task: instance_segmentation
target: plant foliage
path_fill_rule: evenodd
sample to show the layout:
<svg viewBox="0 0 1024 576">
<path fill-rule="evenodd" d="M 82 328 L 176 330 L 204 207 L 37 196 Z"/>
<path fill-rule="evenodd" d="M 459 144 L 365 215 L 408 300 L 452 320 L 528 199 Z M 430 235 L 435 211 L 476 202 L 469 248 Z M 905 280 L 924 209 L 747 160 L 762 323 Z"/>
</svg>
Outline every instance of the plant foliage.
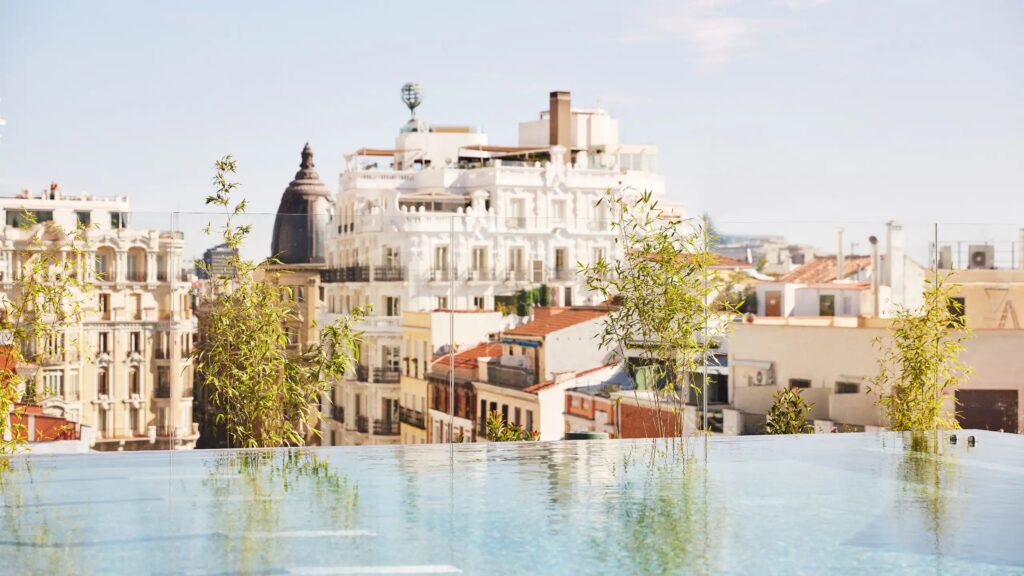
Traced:
<svg viewBox="0 0 1024 576">
<path fill-rule="evenodd" d="M 487 415 L 486 428 L 486 440 L 493 442 L 508 442 L 531 441 L 539 440 L 539 433 L 535 431 L 528 431 L 520 425 L 509 423 L 496 411 L 492 411 Z"/>
<path fill-rule="evenodd" d="M 614 350 L 621 358 L 631 357 L 633 364 L 644 366 L 646 380 L 655 383 L 657 410 L 661 411 L 660 402 L 670 402 L 678 408 L 690 385 L 699 399 L 704 379 L 687 376 L 704 372 L 705 366 L 716 364 L 714 353 L 715 343 L 727 329 L 728 322 L 722 322 L 712 303 L 723 282 L 708 270 L 717 258 L 710 250 L 713 241 L 702 221 L 686 222 L 664 211 L 649 192 L 610 191 L 601 201 L 609 205 L 614 215 L 612 224 L 624 257 L 613 260 L 602 258 L 590 265 L 579 264 L 589 290 L 615 305 L 606 318 L 599 337 L 602 348 Z M 682 434 L 681 416 L 672 432 L 665 430 L 660 418 L 656 419 L 659 436 Z M 720 312 L 729 313 L 727 304 L 722 304 Z"/>
<path fill-rule="evenodd" d="M 878 373 L 871 379 L 871 390 L 878 394 L 878 404 L 883 408 L 890 428 L 897 431 L 959 428 L 955 411 L 945 408 L 950 404 L 955 405 L 955 392 L 973 370 L 960 359 L 960 355 L 971 332 L 964 321 L 962 305 L 953 299 L 955 287 L 947 283 L 943 277 L 929 282 L 923 296 L 923 303 L 918 309 L 899 309 L 890 327 L 888 339 L 876 338 L 875 345 L 880 353 Z"/>
<path fill-rule="evenodd" d="M 353 368 L 357 360 L 361 335 L 354 327 L 363 317 L 361 309 L 319 329 L 319 340 L 298 352 L 291 352 L 286 324 L 299 318 L 291 290 L 275 283 L 274 258 L 256 262 L 243 259 L 238 251 L 250 232 L 250 225 L 235 225 L 235 219 L 246 211 L 245 199 L 234 205 L 231 196 L 238 184 L 227 179 L 236 171 L 236 162 L 228 155 L 216 163 L 215 193 L 206 199 L 206 204 L 223 208 L 227 217 L 219 233 L 233 253 L 228 264 L 235 275 L 211 279 L 210 292 L 205 295 L 199 307 L 202 337 L 191 354 L 217 424 L 231 447 L 269 447 L 303 445 L 306 431 L 317 433 L 322 414 L 315 408 L 328 394 L 332 382 Z"/>
<path fill-rule="evenodd" d="M 813 431 L 813 427 L 808 420 L 809 409 L 814 405 L 806 401 L 802 396 L 799 388 L 786 388 L 776 392 L 773 397 L 773 403 L 767 415 L 765 430 L 767 434 L 801 434 Z"/>
</svg>

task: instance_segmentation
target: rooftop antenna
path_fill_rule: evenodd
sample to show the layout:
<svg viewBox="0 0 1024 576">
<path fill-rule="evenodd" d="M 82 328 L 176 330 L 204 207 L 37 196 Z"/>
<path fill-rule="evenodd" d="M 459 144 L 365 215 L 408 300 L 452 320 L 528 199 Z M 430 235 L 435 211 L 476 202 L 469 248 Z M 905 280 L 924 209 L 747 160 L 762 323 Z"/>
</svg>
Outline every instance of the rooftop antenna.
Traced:
<svg viewBox="0 0 1024 576">
<path fill-rule="evenodd" d="M 415 120 L 415 109 L 422 103 L 423 95 L 423 90 L 418 82 L 408 82 L 401 87 L 401 99 L 410 110 L 412 116 L 411 120 Z"/>
</svg>

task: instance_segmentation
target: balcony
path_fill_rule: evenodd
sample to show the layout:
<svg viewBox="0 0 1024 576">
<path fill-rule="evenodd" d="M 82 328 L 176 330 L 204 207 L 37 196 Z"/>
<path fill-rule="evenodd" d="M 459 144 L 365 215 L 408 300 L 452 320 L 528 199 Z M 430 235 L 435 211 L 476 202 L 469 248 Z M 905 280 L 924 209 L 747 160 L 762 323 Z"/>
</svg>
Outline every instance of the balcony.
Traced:
<svg viewBox="0 0 1024 576">
<path fill-rule="evenodd" d="M 382 266 L 373 268 L 373 280 L 389 282 L 394 281 L 403 281 L 406 279 L 405 268 L 401 266 Z"/>
<path fill-rule="evenodd" d="M 333 268 L 321 271 L 321 282 L 326 283 L 361 282 L 366 282 L 370 281 L 370 266 L 350 266 L 348 267 Z"/>
<path fill-rule="evenodd" d="M 524 369 L 492 363 L 488 365 L 487 375 L 489 383 L 515 388 L 524 388 L 538 383 L 537 376 L 535 372 L 531 369 Z"/>
<path fill-rule="evenodd" d="M 554 268 L 548 270 L 548 281 L 575 281 L 577 274 L 577 270 L 570 268 Z"/>
<path fill-rule="evenodd" d="M 506 273 L 506 281 L 515 282 L 527 282 L 530 276 L 528 270 L 516 269 L 509 269 Z"/>
<path fill-rule="evenodd" d="M 458 280 L 458 272 L 455 270 L 446 268 L 430 269 L 429 281 L 434 282 L 446 282 Z"/>
<path fill-rule="evenodd" d="M 493 281 L 497 279 L 497 272 L 493 269 L 473 269 L 468 272 L 467 276 L 467 280 L 471 282 L 482 282 Z"/>
<path fill-rule="evenodd" d="M 371 368 L 364 365 L 356 365 L 356 375 L 358 380 L 364 382 L 369 382 L 372 375 L 372 382 L 379 383 L 399 383 L 401 374 L 399 370 L 395 369 L 378 367 Z"/>
<path fill-rule="evenodd" d="M 425 429 L 425 416 L 423 412 L 407 408 L 401 408 L 400 413 L 400 422 L 422 429 Z"/>
<path fill-rule="evenodd" d="M 367 416 L 363 415 L 358 415 L 356 421 L 356 428 L 358 432 L 363 433 L 369 433 L 369 420 Z"/>
<path fill-rule="evenodd" d="M 331 407 L 331 415 L 332 419 L 340 423 L 345 423 L 345 415 L 344 406 L 338 406 L 336 405 Z"/>
<path fill-rule="evenodd" d="M 400 428 L 399 422 L 394 420 L 379 420 L 375 419 L 373 423 L 373 434 L 384 436 L 394 436 L 399 434 Z"/>
<path fill-rule="evenodd" d="M 505 220 L 505 224 L 507 229 L 526 229 L 526 217 L 507 217 Z"/>
</svg>

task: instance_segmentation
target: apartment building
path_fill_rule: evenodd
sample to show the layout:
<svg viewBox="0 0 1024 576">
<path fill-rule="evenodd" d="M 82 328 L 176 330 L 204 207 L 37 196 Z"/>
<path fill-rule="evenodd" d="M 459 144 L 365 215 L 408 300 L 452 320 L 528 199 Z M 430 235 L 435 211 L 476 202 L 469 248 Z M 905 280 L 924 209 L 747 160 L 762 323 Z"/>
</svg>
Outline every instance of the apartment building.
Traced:
<svg viewBox="0 0 1024 576">
<path fill-rule="evenodd" d="M 85 247 L 76 267 L 93 289 L 82 296 L 82 320 L 67 328 L 56 343 L 25 343 L 29 346 L 44 346 L 41 365 L 23 367 L 50 396 L 41 402 L 45 413 L 93 428 L 96 450 L 126 450 L 193 446 L 198 433 L 192 425 L 192 367 L 188 358 L 196 328 L 189 291 L 192 284 L 181 276 L 184 239 L 182 233 L 130 228 L 130 205 L 127 198 L 66 194 L 56 183 L 42 193 L 23 192 L 17 196 L 0 198 L 0 208 L 5 212 L 5 225 L 0 236 L 0 290 L 11 294 L 34 249 L 31 238 L 49 221 L 67 230 L 87 226 Z M 39 224 L 29 229 L 23 226 L 28 211 Z M 50 239 L 61 242 L 59 234 Z"/>
<path fill-rule="evenodd" d="M 352 414 L 370 418 L 379 401 L 396 401 L 403 359 L 402 312 L 442 309 L 496 310 L 496 298 L 543 284 L 549 286 L 552 304 L 564 306 L 598 304 L 576 272 L 578 263 L 619 256 L 607 206 L 598 202 L 611 189 L 649 190 L 663 200 L 664 182 L 656 172 L 657 147 L 620 143 L 618 121 L 601 109 L 572 108 L 568 92 L 553 92 L 539 118 L 520 123 L 517 145 L 492 145 L 487 134 L 469 127 L 431 125 L 414 117 L 402 127 L 390 148 L 360 148 L 347 155 L 325 247 L 327 267 L 322 276 L 326 300 L 321 322 L 360 306 L 373 308 L 363 327 L 366 341 L 361 371 L 342 383 L 336 395 L 346 419 L 345 427 L 359 426 Z M 406 101 L 414 111 L 419 98 Z"/>
<path fill-rule="evenodd" d="M 892 319 L 865 315 L 813 313 L 813 308 L 802 315 L 749 317 L 736 325 L 730 338 L 729 373 L 731 403 L 724 413 L 726 435 L 755 432 L 771 404 L 772 394 L 781 387 L 797 387 L 812 405 L 809 415 L 821 431 L 868 429 L 885 425 L 882 413 L 875 403 L 877 397 L 868 390 L 869 379 L 877 373 L 879 353 L 874 341 L 886 341 Z M 959 421 L 963 427 L 1021 432 L 1024 428 L 1019 402 L 1024 391 L 1024 329 L 1019 312 L 1024 305 L 1024 270 L 969 269 L 952 271 L 942 269 L 938 273 L 956 286 L 967 324 L 973 331 L 960 358 L 975 370 L 957 393 Z"/>
<path fill-rule="evenodd" d="M 435 361 L 443 364 L 453 346 L 456 352 L 457 370 L 474 357 L 471 352 L 479 342 L 485 342 L 498 333 L 507 325 L 500 312 L 479 310 L 404 311 L 402 317 L 402 373 L 400 381 L 400 425 L 401 444 L 430 443 L 431 421 L 429 416 L 438 410 L 436 404 L 428 413 L 427 402 L 429 391 L 428 376 Z"/>
</svg>

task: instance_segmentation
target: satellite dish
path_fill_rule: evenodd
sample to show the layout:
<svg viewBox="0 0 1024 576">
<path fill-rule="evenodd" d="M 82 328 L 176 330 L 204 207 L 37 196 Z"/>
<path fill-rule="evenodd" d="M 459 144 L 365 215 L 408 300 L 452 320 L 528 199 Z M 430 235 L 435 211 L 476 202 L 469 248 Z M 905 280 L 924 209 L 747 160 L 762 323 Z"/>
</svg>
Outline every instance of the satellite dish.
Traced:
<svg viewBox="0 0 1024 576">
<path fill-rule="evenodd" d="M 422 87 L 416 82 L 408 82 L 401 87 L 401 96 L 402 100 L 410 110 L 413 118 L 415 118 L 415 109 L 422 103 L 423 95 Z"/>
</svg>

